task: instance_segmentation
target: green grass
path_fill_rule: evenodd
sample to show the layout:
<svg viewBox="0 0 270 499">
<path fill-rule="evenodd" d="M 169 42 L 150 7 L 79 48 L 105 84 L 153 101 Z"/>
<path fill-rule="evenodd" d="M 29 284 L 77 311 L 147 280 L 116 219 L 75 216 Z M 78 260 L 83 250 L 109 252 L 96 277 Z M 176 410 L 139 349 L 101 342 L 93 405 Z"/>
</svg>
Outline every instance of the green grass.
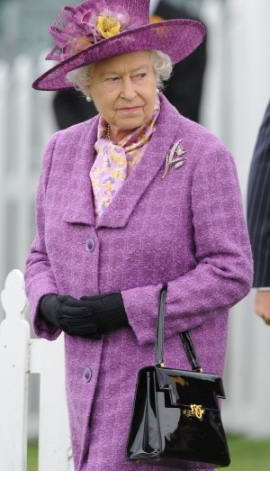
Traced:
<svg viewBox="0 0 270 499">
<path fill-rule="evenodd" d="M 228 442 L 231 455 L 231 463 L 230 467 L 223 468 L 219 468 L 219 470 L 226 471 L 270 471 L 270 440 L 251 440 L 245 439 L 240 436 L 234 436 L 230 435 L 228 438 Z M 28 443 L 28 456 L 27 471 L 37 471 L 37 441 L 33 441 Z"/>
<path fill-rule="evenodd" d="M 220 470 L 237 471 L 270 471 L 270 440 L 251 440 L 243 438 L 239 436 L 233 436 L 231 435 L 227 438 L 231 456 L 231 466 L 224 468 L 219 468 Z"/>
<path fill-rule="evenodd" d="M 29 441 L 28 443 L 28 447 L 27 466 L 27 470 L 30 471 L 37 471 L 38 459 L 38 445 L 37 441 Z"/>
</svg>

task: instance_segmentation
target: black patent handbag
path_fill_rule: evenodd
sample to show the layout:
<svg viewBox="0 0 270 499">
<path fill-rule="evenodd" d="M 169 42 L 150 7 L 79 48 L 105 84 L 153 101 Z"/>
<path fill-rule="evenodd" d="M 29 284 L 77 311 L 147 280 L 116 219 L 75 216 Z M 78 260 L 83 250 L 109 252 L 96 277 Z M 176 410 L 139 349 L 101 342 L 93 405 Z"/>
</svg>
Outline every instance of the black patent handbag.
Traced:
<svg viewBox="0 0 270 499">
<path fill-rule="evenodd" d="M 126 455 L 129 460 L 150 460 L 160 465 L 162 460 L 166 466 L 176 466 L 179 460 L 202 462 L 224 467 L 230 464 L 229 452 L 218 403 L 218 398 L 225 398 L 222 378 L 215 374 L 208 374 L 203 372 L 199 365 L 194 347 L 188 332 L 179 333 L 185 350 L 192 367 L 192 371 L 163 367 L 165 302 L 167 290 L 166 284 L 161 290 L 160 297 L 155 354 L 155 365 L 142 368 L 138 374 L 131 421 L 126 450 Z"/>
</svg>

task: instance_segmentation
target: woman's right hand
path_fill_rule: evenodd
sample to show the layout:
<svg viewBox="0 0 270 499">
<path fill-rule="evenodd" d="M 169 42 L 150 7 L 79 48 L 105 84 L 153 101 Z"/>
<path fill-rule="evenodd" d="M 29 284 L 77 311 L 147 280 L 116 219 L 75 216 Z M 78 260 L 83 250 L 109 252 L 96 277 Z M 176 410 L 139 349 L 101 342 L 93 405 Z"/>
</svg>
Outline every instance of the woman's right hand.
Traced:
<svg viewBox="0 0 270 499">
<path fill-rule="evenodd" d="M 256 292 L 255 301 L 255 310 L 256 314 L 260 316 L 264 321 L 267 325 L 270 325 L 270 290 L 259 290 Z"/>
<path fill-rule="evenodd" d="M 68 334 L 74 336 L 78 336 L 95 339 L 101 339 L 101 335 L 97 331 L 97 326 L 95 318 L 92 312 L 86 307 L 84 302 L 67 295 L 48 294 L 43 296 L 40 301 L 39 309 L 41 314 L 44 319 L 53 325 L 61 329 Z"/>
</svg>

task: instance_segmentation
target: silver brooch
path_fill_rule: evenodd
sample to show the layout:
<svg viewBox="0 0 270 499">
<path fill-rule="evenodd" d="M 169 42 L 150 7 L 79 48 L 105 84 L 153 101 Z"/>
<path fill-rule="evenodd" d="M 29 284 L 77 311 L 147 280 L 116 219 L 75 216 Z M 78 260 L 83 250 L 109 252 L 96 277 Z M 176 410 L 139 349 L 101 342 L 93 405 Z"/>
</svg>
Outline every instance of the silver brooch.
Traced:
<svg viewBox="0 0 270 499">
<path fill-rule="evenodd" d="M 166 158 L 166 161 L 164 173 L 163 172 L 162 178 L 164 178 L 170 170 L 171 169 L 177 169 L 181 167 L 182 167 L 185 162 L 185 151 L 182 143 L 182 139 L 181 139 L 173 145 Z"/>
</svg>

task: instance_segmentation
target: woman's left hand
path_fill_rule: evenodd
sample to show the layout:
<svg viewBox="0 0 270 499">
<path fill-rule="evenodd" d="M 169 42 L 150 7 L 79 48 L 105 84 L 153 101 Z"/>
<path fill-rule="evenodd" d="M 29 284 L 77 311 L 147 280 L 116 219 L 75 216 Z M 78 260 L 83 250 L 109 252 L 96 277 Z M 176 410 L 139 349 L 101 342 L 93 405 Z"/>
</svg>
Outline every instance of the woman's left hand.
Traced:
<svg viewBox="0 0 270 499">
<path fill-rule="evenodd" d="M 80 298 L 94 315 L 97 323 L 98 331 L 101 334 L 105 333 L 125 327 L 129 325 L 127 316 L 125 310 L 121 293 L 111 293 L 107 294 L 94 296 L 83 296 Z"/>
</svg>

